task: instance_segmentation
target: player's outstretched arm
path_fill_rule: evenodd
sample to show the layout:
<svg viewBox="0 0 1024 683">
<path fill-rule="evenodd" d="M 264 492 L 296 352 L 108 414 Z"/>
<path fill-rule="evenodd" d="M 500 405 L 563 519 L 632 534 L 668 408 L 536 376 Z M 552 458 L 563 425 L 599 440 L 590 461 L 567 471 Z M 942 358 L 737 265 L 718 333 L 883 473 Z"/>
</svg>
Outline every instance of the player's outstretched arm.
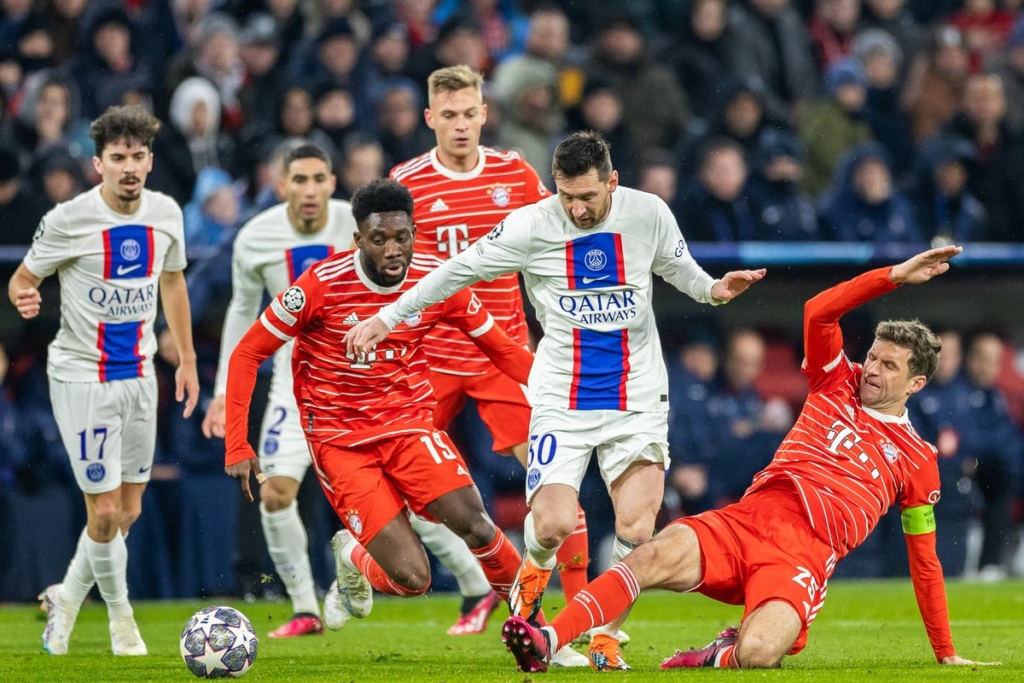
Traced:
<svg viewBox="0 0 1024 683">
<path fill-rule="evenodd" d="M 727 273 L 712 286 L 711 294 L 716 303 L 724 303 L 732 300 L 747 290 L 750 286 L 764 277 L 767 270 L 762 268 L 757 270 L 732 271 Z"/>
<path fill-rule="evenodd" d="M 160 276 L 160 297 L 167 322 L 179 359 L 179 364 L 175 374 L 175 399 L 179 402 L 185 399 L 184 418 L 190 417 L 198 401 L 199 389 L 196 355 L 193 344 L 190 309 L 186 281 L 183 271 L 163 271 Z"/>
<path fill-rule="evenodd" d="M 946 246 L 919 253 L 906 261 L 891 268 L 890 277 L 896 285 L 910 284 L 920 284 L 948 271 L 949 267 L 948 261 L 963 251 L 963 247 L 955 246 Z"/>
<path fill-rule="evenodd" d="M 9 299 L 24 319 L 32 319 L 39 314 L 41 306 L 41 296 L 37 289 L 43 280 L 31 273 L 22 262 L 9 281 Z"/>
</svg>

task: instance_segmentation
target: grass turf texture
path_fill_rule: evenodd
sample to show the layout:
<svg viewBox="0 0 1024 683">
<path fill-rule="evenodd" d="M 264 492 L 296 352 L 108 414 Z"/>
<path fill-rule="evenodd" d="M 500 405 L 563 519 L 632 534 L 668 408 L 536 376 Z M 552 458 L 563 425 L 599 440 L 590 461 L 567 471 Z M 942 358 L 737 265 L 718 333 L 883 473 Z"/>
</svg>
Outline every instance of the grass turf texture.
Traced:
<svg viewBox="0 0 1024 683">
<path fill-rule="evenodd" d="M 258 658 L 245 681 L 359 682 L 466 681 L 509 682 L 579 680 L 595 675 L 590 669 L 554 670 L 545 675 L 515 672 L 513 658 L 501 646 L 499 609 L 484 635 L 452 637 L 443 633 L 453 620 L 459 603 L 455 597 L 439 596 L 402 600 L 377 597 L 372 616 L 362 621 L 352 620 L 342 631 L 297 639 L 271 640 L 265 635 L 290 615 L 286 603 L 228 601 L 136 603 L 136 617 L 150 652 L 149 657 L 112 657 L 104 606 L 87 604 L 80 613 L 67 657 L 51 657 L 40 649 L 44 617 L 33 605 L 0 607 L 0 681 L 49 681 L 55 683 L 126 681 L 194 681 L 178 654 L 179 632 L 192 612 L 212 604 L 232 604 L 250 617 L 260 638 Z M 1024 681 L 1024 582 L 1011 582 L 988 586 L 951 583 L 948 588 L 954 639 L 961 656 L 978 661 L 1002 661 L 1002 667 L 941 667 L 935 663 L 908 581 L 864 582 L 832 582 L 827 601 L 810 634 L 809 647 L 799 656 L 786 659 L 783 671 L 658 671 L 659 662 L 678 648 L 706 645 L 719 630 L 738 621 L 740 608 L 721 605 L 703 597 L 656 592 L 642 595 L 626 628 L 634 640 L 623 652 L 634 671 L 602 676 L 638 682 L 712 677 L 786 681 L 858 681 L 912 683 L 918 681 Z M 555 595 L 545 603 L 548 614 L 557 614 Z"/>
</svg>

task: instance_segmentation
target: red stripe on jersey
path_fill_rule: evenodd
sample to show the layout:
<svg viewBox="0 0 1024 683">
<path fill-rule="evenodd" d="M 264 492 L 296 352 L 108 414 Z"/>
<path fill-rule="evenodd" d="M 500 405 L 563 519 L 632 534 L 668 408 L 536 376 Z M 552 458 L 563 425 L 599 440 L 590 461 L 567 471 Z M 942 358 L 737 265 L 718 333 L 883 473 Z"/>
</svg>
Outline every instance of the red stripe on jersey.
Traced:
<svg viewBox="0 0 1024 683">
<path fill-rule="evenodd" d="M 538 176 L 517 153 L 501 153 L 482 147 L 484 162 L 479 174 L 469 178 L 454 178 L 438 171 L 429 152 L 394 167 L 389 175 L 409 189 L 414 199 L 413 221 L 417 226 L 415 253 L 448 259 L 483 237 L 511 211 L 531 203 L 537 198 Z M 437 371 L 460 375 L 484 375 L 492 366 L 490 360 L 474 346 L 467 344 L 465 335 L 448 325 L 439 324 L 426 337 L 426 353 L 432 368 Z M 478 282 L 472 289 L 500 327 L 509 337 L 524 345 L 529 341 L 517 274 L 503 275 L 492 282 Z"/>
<path fill-rule="evenodd" d="M 625 260 L 623 250 L 622 238 L 621 234 L 615 233 L 614 236 L 614 241 L 617 258 L 617 268 L 618 282 L 624 283 L 627 282 L 625 272 Z"/>
<path fill-rule="evenodd" d="M 148 257 L 146 265 L 146 276 L 151 277 L 153 273 L 153 267 L 156 250 L 155 249 L 155 243 L 154 230 L 152 226 L 146 226 L 146 231 L 148 244 L 147 255 Z M 141 375 L 141 368 L 140 370 L 140 377 Z"/>
<path fill-rule="evenodd" d="M 104 230 L 103 234 L 104 250 L 104 280 L 108 280 L 111 279 L 112 273 L 112 257 L 111 238 L 109 230 Z M 102 339 L 102 333 L 99 338 Z"/>
<path fill-rule="evenodd" d="M 566 243 L 566 267 L 567 285 L 569 289 L 575 289 L 576 287 L 574 248 L 574 241 L 571 240 Z"/>
<path fill-rule="evenodd" d="M 106 364 L 109 357 L 104 344 L 105 330 L 106 324 L 99 321 L 97 329 L 97 337 L 96 344 L 101 356 L 98 365 L 99 382 L 107 382 L 106 371 Z M 106 277 L 109 277 L 110 259 L 109 240 L 107 231 L 103 233 L 106 244 L 105 252 L 107 254 L 105 267 Z"/>
<path fill-rule="evenodd" d="M 569 409 L 578 409 L 578 399 L 582 362 L 582 346 L 580 336 L 580 330 L 577 328 L 573 328 L 573 378 L 571 382 L 569 396 Z"/>
</svg>

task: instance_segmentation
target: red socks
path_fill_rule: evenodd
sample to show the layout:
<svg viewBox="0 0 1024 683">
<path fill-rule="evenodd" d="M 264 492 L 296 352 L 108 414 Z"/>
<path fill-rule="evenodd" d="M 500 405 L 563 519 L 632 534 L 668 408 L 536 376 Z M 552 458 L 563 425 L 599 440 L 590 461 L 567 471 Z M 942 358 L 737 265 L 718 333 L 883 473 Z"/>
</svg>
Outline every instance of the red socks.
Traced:
<svg viewBox="0 0 1024 683">
<path fill-rule="evenodd" d="M 381 567 L 360 544 L 355 544 L 351 556 L 353 563 L 359 571 L 369 582 L 373 588 L 382 593 L 403 597 L 411 597 L 425 593 L 428 587 L 425 587 L 421 590 L 415 590 L 404 587 L 392 580 Z"/>
<path fill-rule="evenodd" d="M 559 646 L 569 643 L 578 636 L 591 628 L 611 622 L 636 600 L 640 592 L 640 588 L 636 578 L 628 566 L 620 562 L 580 590 L 567 606 L 550 624 L 554 629 L 557 636 Z"/>
<path fill-rule="evenodd" d="M 519 553 L 499 528 L 495 527 L 496 534 L 492 542 L 483 547 L 470 550 L 480 563 L 483 571 L 493 589 L 507 602 L 509 593 L 514 582 L 522 559 Z"/>
<path fill-rule="evenodd" d="M 587 570 L 589 558 L 588 533 L 585 514 L 582 508 L 578 506 L 578 520 L 577 525 L 570 536 L 566 539 L 556 553 L 557 567 L 567 604 L 587 583 Z"/>
</svg>

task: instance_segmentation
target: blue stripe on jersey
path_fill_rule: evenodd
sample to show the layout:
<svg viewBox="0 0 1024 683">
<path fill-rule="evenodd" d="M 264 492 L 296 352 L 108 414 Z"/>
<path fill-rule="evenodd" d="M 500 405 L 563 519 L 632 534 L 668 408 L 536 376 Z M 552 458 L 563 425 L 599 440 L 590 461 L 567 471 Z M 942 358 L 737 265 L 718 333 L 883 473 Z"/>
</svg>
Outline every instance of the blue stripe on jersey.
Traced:
<svg viewBox="0 0 1024 683">
<path fill-rule="evenodd" d="M 124 225 L 108 229 L 104 234 L 104 248 L 105 252 L 104 275 L 105 280 L 145 278 L 152 275 L 154 253 L 152 228 L 144 225 Z"/>
<path fill-rule="evenodd" d="M 333 252 L 333 248 L 327 245 L 318 245 L 308 245 L 286 250 L 286 261 L 288 266 L 289 278 L 290 283 L 294 283 L 307 269 L 315 263 L 329 257 Z"/>
<path fill-rule="evenodd" d="M 574 330 L 574 376 L 570 392 L 570 409 L 593 410 L 603 409 L 624 410 L 626 403 L 626 392 L 625 385 L 629 369 L 626 329 L 606 332 L 579 328 Z"/>
<path fill-rule="evenodd" d="M 99 349 L 101 353 L 100 370 L 100 381 L 106 381 L 128 379 L 142 376 L 142 357 L 138 349 L 143 321 L 117 323 L 100 323 Z"/>
<path fill-rule="evenodd" d="M 618 233 L 597 233 L 573 240 L 568 246 L 567 255 L 572 261 L 569 267 L 569 289 L 594 289 L 625 284 L 625 269 L 622 260 L 621 237 Z"/>
</svg>

